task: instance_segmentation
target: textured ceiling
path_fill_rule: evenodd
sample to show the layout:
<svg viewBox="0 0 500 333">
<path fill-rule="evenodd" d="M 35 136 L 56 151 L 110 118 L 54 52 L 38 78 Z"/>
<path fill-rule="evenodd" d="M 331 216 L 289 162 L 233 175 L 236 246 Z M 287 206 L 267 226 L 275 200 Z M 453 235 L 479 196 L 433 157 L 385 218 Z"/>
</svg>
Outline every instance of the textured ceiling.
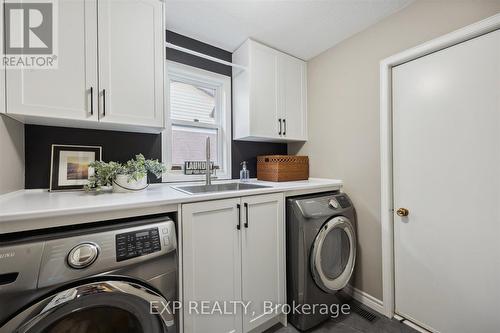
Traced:
<svg viewBox="0 0 500 333">
<path fill-rule="evenodd" d="M 168 29 L 187 36 L 232 52 L 249 37 L 302 59 L 307 60 L 319 54 L 338 43 L 408 5 L 414 0 L 228 0 L 224 1 L 216 0 L 166 0 L 166 21 Z"/>
</svg>

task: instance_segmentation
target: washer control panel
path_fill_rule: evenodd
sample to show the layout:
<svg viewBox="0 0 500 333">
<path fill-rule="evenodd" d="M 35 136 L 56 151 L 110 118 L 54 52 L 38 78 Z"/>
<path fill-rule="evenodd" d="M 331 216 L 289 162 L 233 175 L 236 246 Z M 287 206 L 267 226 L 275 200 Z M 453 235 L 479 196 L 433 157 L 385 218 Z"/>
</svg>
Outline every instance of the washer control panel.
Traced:
<svg viewBox="0 0 500 333">
<path fill-rule="evenodd" d="M 117 234 L 115 238 L 116 242 L 116 257 L 118 262 L 129 259 L 156 252 L 161 250 L 160 237 L 158 228 L 150 228 L 131 232 Z"/>
<path fill-rule="evenodd" d="M 39 269 L 38 288 L 50 286 L 92 275 L 110 271 L 125 267 L 161 256 L 168 255 L 169 258 L 176 255 L 177 242 L 175 224 L 170 218 L 162 216 L 138 220 L 143 223 L 128 226 L 124 224 L 112 228 L 108 225 L 101 227 L 90 228 L 88 233 L 84 232 L 76 232 L 71 235 L 65 235 L 38 243 L 42 246 L 40 253 L 41 263 L 36 265 Z"/>
</svg>

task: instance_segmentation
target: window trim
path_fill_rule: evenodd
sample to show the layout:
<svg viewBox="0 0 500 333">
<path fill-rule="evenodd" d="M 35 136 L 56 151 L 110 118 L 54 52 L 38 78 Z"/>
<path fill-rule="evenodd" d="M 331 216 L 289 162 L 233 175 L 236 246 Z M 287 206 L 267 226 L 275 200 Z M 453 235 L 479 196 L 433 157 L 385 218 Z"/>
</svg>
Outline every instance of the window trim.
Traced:
<svg viewBox="0 0 500 333">
<path fill-rule="evenodd" d="M 231 152 L 232 136 L 231 132 L 232 116 L 231 94 L 232 90 L 231 83 L 231 77 L 209 71 L 195 67 L 167 60 L 166 63 L 165 80 L 166 84 L 165 89 L 166 92 L 165 97 L 166 128 L 162 133 L 162 160 L 168 167 L 171 160 L 172 152 L 171 146 L 169 141 L 172 137 L 172 125 L 190 126 L 194 127 L 220 129 L 218 136 L 218 148 L 219 160 L 222 161 L 220 168 L 217 172 L 217 179 L 232 179 L 231 166 Z M 199 123 L 201 124 L 185 122 L 177 120 L 172 121 L 170 114 L 170 80 L 174 77 L 177 81 L 204 85 L 208 85 L 216 89 L 216 96 L 217 100 L 216 107 L 216 125 Z M 200 181 L 205 179 L 205 175 L 184 175 L 184 173 L 168 170 L 162 177 L 162 182 Z"/>
</svg>

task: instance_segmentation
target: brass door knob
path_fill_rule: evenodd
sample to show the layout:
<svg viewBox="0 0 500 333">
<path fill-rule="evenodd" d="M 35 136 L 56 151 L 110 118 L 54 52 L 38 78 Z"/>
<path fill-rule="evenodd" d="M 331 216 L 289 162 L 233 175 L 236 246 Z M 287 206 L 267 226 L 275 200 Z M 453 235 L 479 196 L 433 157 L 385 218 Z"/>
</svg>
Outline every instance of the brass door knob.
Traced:
<svg viewBox="0 0 500 333">
<path fill-rule="evenodd" d="M 403 217 L 408 216 L 409 214 L 409 210 L 405 208 L 399 208 L 396 212 L 398 216 Z"/>
</svg>

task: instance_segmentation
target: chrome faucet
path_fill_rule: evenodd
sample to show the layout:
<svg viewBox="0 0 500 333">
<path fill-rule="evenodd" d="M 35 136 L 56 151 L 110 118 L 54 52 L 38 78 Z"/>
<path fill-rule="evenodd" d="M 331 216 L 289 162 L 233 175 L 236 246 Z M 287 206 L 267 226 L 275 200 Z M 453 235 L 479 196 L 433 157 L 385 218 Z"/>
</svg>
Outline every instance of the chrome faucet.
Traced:
<svg viewBox="0 0 500 333">
<path fill-rule="evenodd" d="M 211 185 L 211 172 L 210 153 L 210 137 L 207 137 L 206 142 L 206 186 Z"/>
</svg>

